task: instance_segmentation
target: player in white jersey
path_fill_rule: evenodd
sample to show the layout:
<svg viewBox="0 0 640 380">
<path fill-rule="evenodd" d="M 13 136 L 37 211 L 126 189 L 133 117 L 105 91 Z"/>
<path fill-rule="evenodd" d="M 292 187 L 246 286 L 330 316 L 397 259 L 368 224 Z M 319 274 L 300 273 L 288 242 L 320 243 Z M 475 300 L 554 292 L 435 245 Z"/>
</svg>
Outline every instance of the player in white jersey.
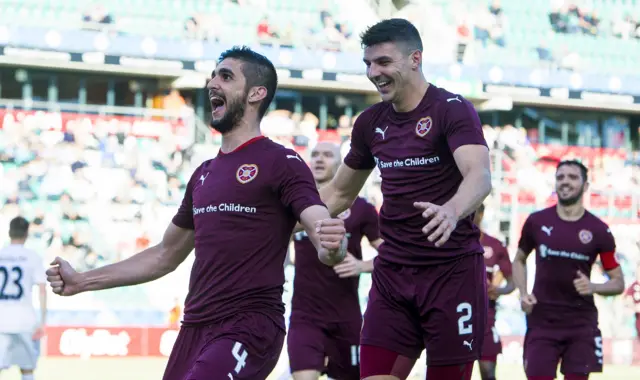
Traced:
<svg viewBox="0 0 640 380">
<path fill-rule="evenodd" d="M 38 254 L 24 247 L 25 242 L 28 236 L 29 222 L 21 217 L 16 217 L 10 222 L 9 235 L 11 240 L 10 245 L 0 250 L 0 370 L 16 365 L 20 368 L 22 375 L 22 380 L 33 380 L 38 356 L 35 342 L 43 336 L 43 330 L 46 320 L 46 299 L 45 270 Z M 32 290 L 35 284 L 39 285 L 41 314 L 39 321 L 33 302 Z"/>
</svg>

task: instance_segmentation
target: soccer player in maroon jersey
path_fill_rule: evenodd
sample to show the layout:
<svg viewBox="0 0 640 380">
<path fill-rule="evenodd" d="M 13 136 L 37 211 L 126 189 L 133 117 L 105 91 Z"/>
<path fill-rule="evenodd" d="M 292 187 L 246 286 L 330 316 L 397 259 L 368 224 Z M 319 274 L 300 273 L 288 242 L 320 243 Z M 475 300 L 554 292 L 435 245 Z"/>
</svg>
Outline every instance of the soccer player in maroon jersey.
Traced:
<svg viewBox="0 0 640 380">
<path fill-rule="evenodd" d="M 472 104 L 463 98 L 427 82 L 422 71 L 422 41 L 416 28 L 405 19 L 388 19 L 375 24 L 361 35 L 368 77 L 381 95 L 382 101 L 368 108 L 357 118 L 352 132 L 351 149 L 331 182 L 319 190 L 332 215 L 336 215 L 350 207 L 373 169 L 378 166 L 382 179 L 381 188 L 384 200 L 380 213 L 380 230 L 383 243 L 375 260 L 371 288 L 361 334 L 361 378 L 366 379 L 406 379 L 422 350 L 427 349 L 427 379 L 434 380 L 470 379 L 474 362 L 480 358 L 487 308 L 486 276 L 478 229 L 473 222 L 473 214 L 491 190 L 489 154 L 478 115 Z"/>
<path fill-rule="evenodd" d="M 602 337 L 598 325 L 598 312 L 594 303 L 593 294 L 610 296 L 621 294 L 624 290 L 624 281 L 622 271 L 615 257 L 615 242 L 608 225 L 583 207 L 583 196 L 588 187 L 588 170 L 580 161 L 568 160 L 559 163 L 556 172 L 556 190 L 558 201 L 556 205 L 531 214 L 523 225 L 518 251 L 513 262 L 513 273 L 514 281 L 520 293 L 522 310 L 527 314 L 527 329 L 524 345 L 524 368 L 529 380 L 555 380 L 559 360 L 561 363 L 561 371 L 567 380 L 587 380 L 590 373 L 602 371 L 603 363 Z M 532 250 L 536 251 L 536 273 L 532 294 L 527 289 L 526 259 Z M 591 269 L 598 256 L 609 279 L 605 284 L 595 284 L 590 282 Z"/>
<path fill-rule="evenodd" d="M 310 170 L 295 152 L 260 135 L 260 122 L 274 96 L 277 85 L 277 75 L 273 64 L 265 57 L 247 48 L 235 48 L 223 52 L 208 87 L 212 110 L 212 127 L 222 134 L 222 146 L 217 156 L 200 164 L 188 183 L 182 204 L 160 243 L 121 262 L 79 274 L 64 260 L 57 258 L 46 274 L 55 293 L 66 296 L 82 292 L 143 283 L 157 279 L 174 270 L 195 247 L 195 255 L 185 307 L 183 324 L 169 360 L 163 380 L 247 379 L 264 380 L 274 368 L 280 356 L 285 334 L 284 309 L 282 298 L 284 279 L 283 264 L 292 231 L 297 219 L 303 224 L 317 252 L 313 255 L 329 266 L 341 261 L 346 253 L 346 240 L 343 221 L 331 218 L 320 199 Z"/>
<path fill-rule="evenodd" d="M 330 378 L 342 380 L 360 380 L 359 353 L 359 343 L 362 318 L 358 292 L 359 284 L 359 274 L 373 271 L 373 260 L 362 261 L 361 239 L 366 236 L 372 246 L 377 249 L 382 242 L 379 235 L 378 216 L 375 207 L 359 196 L 350 208 L 337 216 L 345 221 L 345 227 L 349 241 L 347 258 L 341 263 L 332 268 L 322 264 L 311 254 L 315 249 L 304 231 L 294 234 L 295 258 L 295 272 L 291 316 L 287 338 L 287 345 L 290 367 L 294 380 L 316 380 L 325 372 Z M 310 166 L 317 186 L 321 187 L 332 179 L 341 161 L 339 145 L 328 142 L 321 142 L 312 149 Z"/>
<path fill-rule="evenodd" d="M 499 336 L 495 327 L 496 313 L 496 301 L 499 296 L 511 293 L 515 288 L 512 276 L 512 266 L 507 249 L 501 241 L 481 230 L 480 242 L 484 250 L 484 257 L 487 275 L 487 290 L 489 301 L 488 315 L 485 330 L 484 340 L 479 365 L 482 380 L 496 380 L 496 369 L 497 357 L 502 351 L 502 345 Z M 484 205 L 481 205 L 475 215 L 474 223 L 480 228 L 484 215 Z M 506 284 L 500 287 L 502 280 L 506 280 Z M 502 274 L 498 277 L 494 276 L 494 273 Z"/>
</svg>

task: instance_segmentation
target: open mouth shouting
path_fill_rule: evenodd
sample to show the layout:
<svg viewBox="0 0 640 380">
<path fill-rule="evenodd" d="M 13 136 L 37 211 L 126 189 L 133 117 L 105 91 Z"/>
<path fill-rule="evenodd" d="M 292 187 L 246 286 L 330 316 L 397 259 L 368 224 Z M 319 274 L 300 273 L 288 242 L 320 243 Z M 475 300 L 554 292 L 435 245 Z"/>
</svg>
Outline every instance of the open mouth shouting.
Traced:
<svg viewBox="0 0 640 380">
<path fill-rule="evenodd" d="M 210 100 L 212 112 L 212 117 L 215 118 L 219 118 L 223 116 L 226 108 L 226 103 L 225 99 L 221 96 L 210 93 Z"/>
</svg>

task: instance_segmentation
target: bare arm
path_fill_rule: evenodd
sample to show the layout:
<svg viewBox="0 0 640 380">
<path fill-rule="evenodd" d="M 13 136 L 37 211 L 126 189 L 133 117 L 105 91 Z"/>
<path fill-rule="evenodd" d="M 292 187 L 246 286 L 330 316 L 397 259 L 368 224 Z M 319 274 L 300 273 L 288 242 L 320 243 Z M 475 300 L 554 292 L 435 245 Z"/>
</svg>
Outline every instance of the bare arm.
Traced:
<svg viewBox="0 0 640 380">
<path fill-rule="evenodd" d="M 135 285 L 152 281 L 164 276 L 173 271 L 182 263 L 194 248 L 194 230 L 184 229 L 170 223 L 160 243 L 141 252 L 123 261 L 79 274 L 78 287 L 78 292 L 92 291 L 124 286 Z"/>
<path fill-rule="evenodd" d="M 344 226 L 342 221 L 336 220 L 342 225 L 339 227 L 330 227 L 328 232 L 325 232 L 325 235 L 335 235 L 336 239 L 343 242 L 341 248 L 328 250 L 323 246 L 318 228 L 318 222 L 331 219 L 329 212 L 325 207 L 318 205 L 314 205 L 305 209 L 300 215 L 300 221 L 306 232 L 310 240 L 318 252 L 318 257 L 324 264 L 332 266 L 342 261 L 346 252 L 346 240 Z"/>
<path fill-rule="evenodd" d="M 355 170 L 344 164 L 341 164 L 336 174 L 330 183 L 320 188 L 319 192 L 322 200 L 326 205 L 329 210 L 330 215 L 334 217 L 349 208 L 353 203 L 364 185 L 372 170 Z"/>
<path fill-rule="evenodd" d="M 464 145 L 456 149 L 453 154 L 455 162 L 463 177 L 463 179 L 456 193 L 445 205 L 451 207 L 457 215 L 458 219 L 466 217 L 475 211 L 490 193 L 492 188 L 490 168 L 490 161 L 488 147 L 481 145 Z"/>
<path fill-rule="evenodd" d="M 513 276 L 513 281 L 515 286 L 519 291 L 521 297 L 528 294 L 527 287 L 527 279 L 526 264 L 527 254 L 519 248 L 515 257 L 512 264 Z"/>
<path fill-rule="evenodd" d="M 513 279 L 513 276 L 506 278 L 507 283 L 502 287 L 497 288 L 496 290 L 499 296 L 500 295 L 506 295 L 512 293 L 515 288 L 515 283 Z M 526 277 L 525 279 L 525 284 L 526 282 Z M 525 271 L 526 273 L 526 268 Z"/>
<path fill-rule="evenodd" d="M 605 296 L 612 296 L 622 294 L 624 291 L 624 286 L 625 288 L 623 273 L 620 267 L 616 267 L 616 268 L 606 271 L 607 276 L 608 274 L 609 280 L 602 284 L 593 284 L 593 293 Z"/>
<path fill-rule="evenodd" d="M 319 192 L 321 199 L 327 207 L 332 218 L 349 208 L 353 203 L 364 185 L 372 170 L 356 170 L 352 169 L 345 164 L 341 164 L 334 178 L 326 185 L 320 188 Z M 295 227 L 294 232 L 301 231 L 307 227 L 299 223 Z"/>
</svg>

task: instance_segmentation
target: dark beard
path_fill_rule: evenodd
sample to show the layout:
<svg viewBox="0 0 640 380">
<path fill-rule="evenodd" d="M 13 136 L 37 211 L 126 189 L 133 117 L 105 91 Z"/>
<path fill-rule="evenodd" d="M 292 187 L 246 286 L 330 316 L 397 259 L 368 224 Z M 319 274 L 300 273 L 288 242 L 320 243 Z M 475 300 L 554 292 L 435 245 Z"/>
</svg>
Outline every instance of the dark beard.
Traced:
<svg viewBox="0 0 640 380">
<path fill-rule="evenodd" d="M 563 206 L 570 206 L 574 205 L 580 201 L 584 193 L 584 186 L 579 192 L 579 193 L 575 195 L 568 198 L 562 199 L 558 196 L 558 203 Z"/>
<path fill-rule="evenodd" d="M 227 109 L 225 114 L 223 118 L 219 120 L 212 119 L 210 122 L 210 126 L 217 131 L 222 134 L 229 132 L 239 123 L 244 115 L 245 111 L 245 104 L 244 99 L 236 102 L 226 104 Z"/>
</svg>

